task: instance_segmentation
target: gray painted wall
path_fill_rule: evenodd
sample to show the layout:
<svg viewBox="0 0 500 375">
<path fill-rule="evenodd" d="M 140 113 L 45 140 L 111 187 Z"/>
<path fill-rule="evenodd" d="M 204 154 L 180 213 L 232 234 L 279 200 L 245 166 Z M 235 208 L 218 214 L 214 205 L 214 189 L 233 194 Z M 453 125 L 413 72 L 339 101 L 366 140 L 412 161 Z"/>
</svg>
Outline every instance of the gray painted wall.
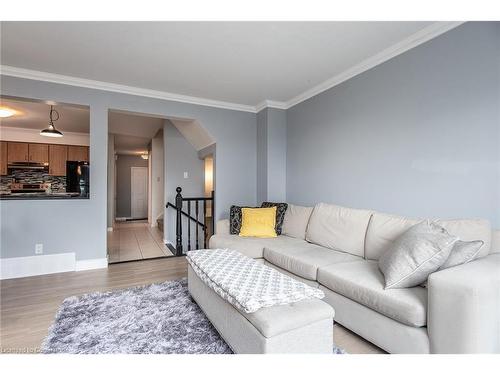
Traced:
<svg viewBox="0 0 500 375">
<path fill-rule="evenodd" d="M 106 257 L 107 165 L 108 128 L 108 109 L 115 109 L 155 115 L 161 117 L 173 117 L 191 119 L 196 119 L 217 139 L 217 165 L 216 218 L 227 217 L 230 204 L 253 205 L 256 201 L 256 118 L 255 114 L 117 93 L 5 76 L 1 76 L 1 94 L 6 95 L 86 105 L 90 106 L 90 122 L 91 196 L 90 200 L 2 201 L 0 205 L 1 230 L 0 254 L 2 258 L 34 255 L 35 243 L 44 243 L 44 254 L 75 252 L 77 260 L 101 258 Z"/>
<path fill-rule="evenodd" d="M 176 187 L 181 186 L 183 197 L 200 197 L 204 196 L 204 162 L 198 156 L 198 152 L 185 138 L 170 121 L 166 120 L 164 125 L 165 159 L 165 194 L 167 201 L 175 205 Z M 165 240 L 175 244 L 176 235 L 176 210 L 169 208 L 164 216 L 166 218 L 165 223 Z M 193 202 L 192 209 L 192 216 L 195 216 L 195 208 Z M 202 206 L 200 206 L 200 219 L 203 217 Z M 183 229 L 187 228 L 187 221 L 184 219 Z M 184 172 L 188 172 L 188 178 L 184 179 Z"/>
<path fill-rule="evenodd" d="M 267 130 L 268 108 L 267 108 L 257 113 L 257 174 L 256 178 L 257 188 L 257 204 L 267 200 L 268 191 L 267 180 L 268 175 L 267 170 L 267 146 L 268 142 L 267 135 Z"/>
<path fill-rule="evenodd" d="M 264 201 L 286 201 L 286 130 L 287 126 L 286 115 L 286 111 L 272 108 L 267 108 L 257 113 L 257 203 Z"/>
<path fill-rule="evenodd" d="M 164 142 L 163 129 L 161 129 L 151 141 L 150 163 L 151 165 L 151 212 L 152 225 L 157 226 L 157 220 L 159 217 L 164 215 L 164 195 L 165 191 L 164 182 L 164 169 L 165 171 L 164 162 L 165 158 L 164 151 Z"/>
<path fill-rule="evenodd" d="M 286 201 L 286 166 L 287 140 L 286 136 L 287 128 L 286 110 L 268 108 L 267 135 L 267 191 L 267 200 L 275 202 L 282 202 Z"/>
<path fill-rule="evenodd" d="M 489 219 L 496 228 L 500 227 L 500 23 L 468 23 L 291 108 L 287 112 L 287 200 L 292 203 L 311 205 L 319 201 L 330 202 L 351 207 L 368 208 L 403 215 L 426 217 L 483 217 Z"/>
<path fill-rule="evenodd" d="M 131 217 L 131 167 L 148 167 L 148 160 L 143 159 L 139 156 L 133 155 L 117 155 L 116 166 L 116 217 Z"/>
</svg>

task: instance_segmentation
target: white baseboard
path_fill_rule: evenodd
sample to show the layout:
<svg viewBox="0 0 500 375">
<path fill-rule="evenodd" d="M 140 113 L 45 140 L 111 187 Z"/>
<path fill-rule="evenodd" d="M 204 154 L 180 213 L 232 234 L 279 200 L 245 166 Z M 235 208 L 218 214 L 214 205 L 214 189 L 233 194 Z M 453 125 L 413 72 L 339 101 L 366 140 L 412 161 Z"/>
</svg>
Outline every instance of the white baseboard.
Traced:
<svg viewBox="0 0 500 375">
<path fill-rule="evenodd" d="M 101 258 L 76 261 L 75 253 L 63 253 L 59 254 L 53 254 L 34 256 L 23 257 L 5 258 L 0 259 L 0 280 L 18 278 L 57 273 L 87 270 L 105 268 L 108 266 L 107 258 Z"/>
<path fill-rule="evenodd" d="M 4 258 L 0 259 L 0 279 L 7 279 L 25 277 L 47 274 L 75 271 L 75 253 L 62 253 L 60 254 L 54 254 L 34 256 L 9 258 Z"/>
<path fill-rule="evenodd" d="M 76 261 L 75 270 L 75 271 L 79 271 L 96 269 L 107 268 L 108 266 L 108 262 L 107 258 L 97 258 L 95 259 L 82 260 Z"/>
<path fill-rule="evenodd" d="M 132 219 L 132 217 L 117 217 L 116 216 L 115 221 L 120 222 L 127 221 L 127 219 Z"/>
<path fill-rule="evenodd" d="M 109 232 L 113 232 L 113 227 L 108 227 L 107 230 Z"/>
</svg>

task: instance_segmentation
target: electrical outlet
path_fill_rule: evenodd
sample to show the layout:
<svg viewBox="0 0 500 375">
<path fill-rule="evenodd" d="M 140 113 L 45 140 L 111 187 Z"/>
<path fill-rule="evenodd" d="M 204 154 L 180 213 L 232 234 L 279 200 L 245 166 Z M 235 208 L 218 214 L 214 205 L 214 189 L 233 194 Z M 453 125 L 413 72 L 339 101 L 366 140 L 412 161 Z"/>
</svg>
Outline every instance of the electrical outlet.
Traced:
<svg viewBox="0 0 500 375">
<path fill-rule="evenodd" d="M 43 244 L 36 244 L 35 247 L 35 254 L 40 255 L 38 254 L 43 254 Z"/>
<path fill-rule="evenodd" d="M 188 172 L 186 172 L 188 171 L 184 172 L 184 179 L 188 179 L 189 175 L 188 177 Z"/>
</svg>

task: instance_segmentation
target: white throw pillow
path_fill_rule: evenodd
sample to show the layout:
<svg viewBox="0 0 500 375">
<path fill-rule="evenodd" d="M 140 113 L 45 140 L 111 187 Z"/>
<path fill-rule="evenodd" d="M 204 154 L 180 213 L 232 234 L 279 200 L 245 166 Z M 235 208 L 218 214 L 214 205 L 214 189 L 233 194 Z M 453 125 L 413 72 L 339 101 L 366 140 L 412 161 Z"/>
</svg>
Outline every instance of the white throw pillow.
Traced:
<svg viewBox="0 0 500 375">
<path fill-rule="evenodd" d="M 442 227 L 432 222 L 424 221 L 413 226 L 396 239 L 380 258 L 378 265 L 385 278 L 385 289 L 398 288 L 404 288 L 417 286 L 425 282 L 430 274 L 438 270 L 444 263 L 447 259 L 454 245 L 458 238 L 452 236 Z"/>
<path fill-rule="evenodd" d="M 470 241 L 481 240 L 485 243 L 481 248 L 477 258 L 483 257 L 489 254 L 491 246 L 492 233 L 490 221 L 484 219 L 439 219 L 434 222 L 446 229 L 449 234 L 457 237 L 463 241 Z"/>
<path fill-rule="evenodd" d="M 313 207 L 307 207 L 299 206 L 288 204 L 283 223 L 282 230 L 282 234 L 292 237 L 300 239 L 305 239 L 307 227 L 311 214 L 313 210 Z"/>
<path fill-rule="evenodd" d="M 484 241 L 480 240 L 472 241 L 464 241 L 458 240 L 454 245 L 449 256 L 439 270 L 445 269 L 467 263 L 477 258 L 481 250 L 484 245 Z"/>
</svg>

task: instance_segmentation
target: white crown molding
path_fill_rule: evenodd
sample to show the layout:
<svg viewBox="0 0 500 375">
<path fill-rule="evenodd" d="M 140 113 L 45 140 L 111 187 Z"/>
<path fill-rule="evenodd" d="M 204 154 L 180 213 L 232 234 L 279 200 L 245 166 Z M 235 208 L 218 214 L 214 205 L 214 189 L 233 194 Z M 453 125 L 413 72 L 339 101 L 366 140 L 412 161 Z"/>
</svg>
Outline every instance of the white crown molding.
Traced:
<svg viewBox="0 0 500 375">
<path fill-rule="evenodd" d="M 465 22 L 436 22 L 427 27 L 369 58 L 341 73 L 335 76 L 291 99 L 286 102 L 286 109 L 290 108 L 343 82 L 372 68 L 385 62 L 392 58 L 397 56 L 450 30 L 464 23 Z"/>
<path fill-rule="evenodd" d="M 255 112 L 257 113 L 266 108 L 286 109 L 287 109 L 287 103 L 285 102 L 276 101 L 268 100 L 264 100 L 255 106 Z"/>
<path fill-rule="evenodd" d="M 0 65 L 0 74 L 2 75 L 48 82 L 114 92 L 126 94 L 179 102 L 198 105 L 255 113 L 255 106 L 227 102 L 195 97 L 167 92 L 147 89 L 106 82 L 86 79 L 75 77 L 51 73 L 27 69 L 4 65 Z"/>
<path fill-rule="evenodd" d="M 343 82 L 409 50 L 446 32 L 464 23 L 465 22 L 435 22 L 427 27 L 341 73 L 298 95 L 285 102 L 265 100 L 254 106 L 227 102 L 195 97 L 167 92 L 141 88 L 56 74 L 4 65 L 0 65 L 0 74 L 2 75 L 75 86 L 160 99 L 205 106 L 256 113 L 266 108 L 288 109 Z"/>
</svg>

